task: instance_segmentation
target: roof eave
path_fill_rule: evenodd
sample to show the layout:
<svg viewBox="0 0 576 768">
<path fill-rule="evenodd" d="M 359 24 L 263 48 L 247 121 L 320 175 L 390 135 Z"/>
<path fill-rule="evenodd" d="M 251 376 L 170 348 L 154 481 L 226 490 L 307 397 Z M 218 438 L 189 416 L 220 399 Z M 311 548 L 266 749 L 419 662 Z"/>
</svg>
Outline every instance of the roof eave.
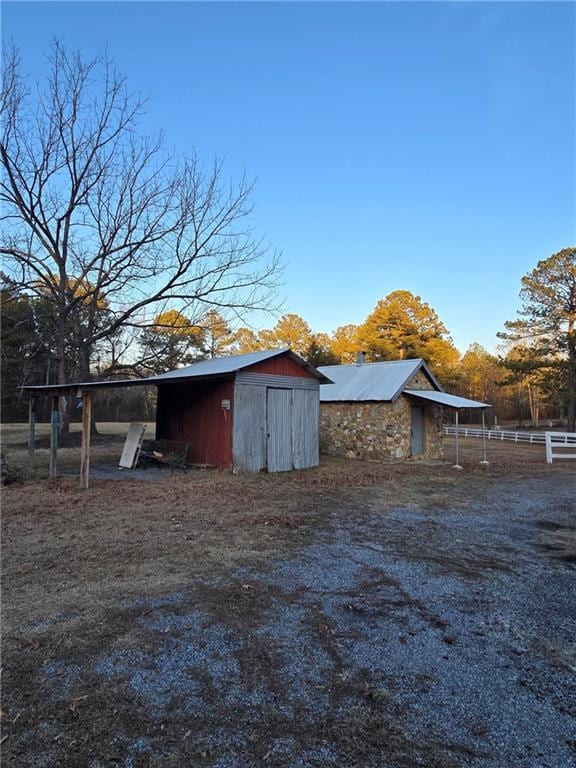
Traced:
<svg viewBox="0 0 576 768">
<path fill-rule="evenodd" d="M 493 407 L 492 404 L 485 403 L 480 401 L 475 401 L 468 398 L 463 398 L 459 396 L 444 392 L 438 392 L 439 395 L 443 395 L 448 398 L 452 398 L 452 402 L 445 402 L 434 399 L 434 391 L 426 390 L 414 390 L 404 392 L 407 396 L 412 397 L 429 402 L 435 402 L 437 405 L 458 410 L 461 409 L 483 409 Z M 462 402 L 456 403 L 453 401 L 460 401 Z"/>
<path fill-rule="evenodd" d="M 47 395 L 53 392 L 55 395 L 62 394 L 73 393 L 78 391 L 94 389 L 119 388 L 124 388 L 136 386 L 152 386 L 157 384 L 150 378 L 143 379 L 113 380 L 86 382 L 72 382 L 64 384 L 34 385 L 25 385 L 19 388 L 31 395 Z"/>
<path fill-rule="evenodd" d="M 387 398 L 365 398 L 347 399 L 343 398 L 327 400 L 321 398 L 320 401 L 322 403 L 345 403 L 349 404 L 362 403 L 389 403 L 393 401 Z"/>
</svg>

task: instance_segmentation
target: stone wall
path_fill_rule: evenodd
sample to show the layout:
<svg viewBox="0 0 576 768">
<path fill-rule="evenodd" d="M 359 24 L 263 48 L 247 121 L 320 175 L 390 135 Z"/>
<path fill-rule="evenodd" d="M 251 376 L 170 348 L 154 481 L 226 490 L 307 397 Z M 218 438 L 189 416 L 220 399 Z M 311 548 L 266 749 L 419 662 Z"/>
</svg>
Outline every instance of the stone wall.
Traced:
<svg viewBox="0 0 576 768">
<path fill-rule="evenodd" d="M 416 373 L 405 387 L 405 389 L 412 390 L 434 390 L 433 386 L 426 375 L 421 370 Z"/>
<path fill-rule="evenodd" d="M 395 402 L 321 402 L 320 407 L 320 451 L 329 455 L 351 458 L 382 460 L 406 459 L 410 457 L 411 431 L 411 397 L 401 394 Z M 441 409 L 431 404 L 425 404 L 424 405 L 424 458 L 435 459 L 442 458 Z M 406 387 L 408 389 L 433 389 L 427 377 L 419 371 Z"/>
</svg>

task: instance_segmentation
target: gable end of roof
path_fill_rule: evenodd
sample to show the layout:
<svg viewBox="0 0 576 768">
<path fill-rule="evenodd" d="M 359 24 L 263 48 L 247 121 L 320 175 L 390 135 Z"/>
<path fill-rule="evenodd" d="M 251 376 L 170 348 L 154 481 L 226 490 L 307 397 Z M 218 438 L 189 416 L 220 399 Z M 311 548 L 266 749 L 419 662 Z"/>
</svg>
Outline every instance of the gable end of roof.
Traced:
<svg viewBox="0 0 576 768">
<path fill-rule="evenodd" d="M 400 395 L 404 392 L 418 372 L 422 371 L 436 390 L 436 391 L 443 392 L 444 390 L 442 386 L 430 370 L 426 362 L 420 358 L 418 367 L 408 377 L 397 391 L 391 401 L 393 402 L 397 400 Z"/>
</svg>

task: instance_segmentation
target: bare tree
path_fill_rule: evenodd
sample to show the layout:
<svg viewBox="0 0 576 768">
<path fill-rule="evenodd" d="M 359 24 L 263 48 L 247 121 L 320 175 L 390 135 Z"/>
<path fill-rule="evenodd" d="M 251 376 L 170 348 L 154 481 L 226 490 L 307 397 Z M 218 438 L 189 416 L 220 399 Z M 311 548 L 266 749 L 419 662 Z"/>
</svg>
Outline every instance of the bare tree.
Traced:
<svg viewBox="0 0 576 768">
<path fill-rule="evenodd" d="M 3 231 L 0 246 L 12 278 L 32 294 L 48 298 L 53 308 L 53 339 L 58 383 L 67 383 L 73 375 L 89 381 L 93 355 L 97 345 L 129 327 L 144 327 L 169 306 L 184 310 L 194 321 L 214 308 L 241 315 L 244 311 L 271 306 L 279 260 L 255 237 L 250 223 L 252 186 L 243 179 L 236 186 L 225 180 L 218 161 L 206 169 L 195 155 L 179 159 L 165 151 L 162 137 L 152 138 L 137 133 L 145 102 L 128 92 L 125 79 L 117 73 L 107 54 L 85 61 L 79 52 L 68 52 L 57 40 L 52 46 L 46 78 L 33 89 L 28 89 L 15 48 L 5 54 L 1 99 L 1 192 Z"/>
</svg>

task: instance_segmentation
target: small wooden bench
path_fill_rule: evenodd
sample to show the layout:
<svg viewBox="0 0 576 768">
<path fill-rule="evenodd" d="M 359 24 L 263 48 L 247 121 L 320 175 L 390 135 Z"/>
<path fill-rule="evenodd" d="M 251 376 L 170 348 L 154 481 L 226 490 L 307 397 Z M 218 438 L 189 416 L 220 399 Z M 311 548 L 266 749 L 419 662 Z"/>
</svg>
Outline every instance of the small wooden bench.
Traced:
<svg viewBox="0 0 576 768">
<path fill-rule="evenodd" d="M 171 469 L 178 468 L 186 470 L 187 466 L 187 454 L 189 447 L 189 443 L 180 441 L 168 440 L 156 440 L 145 442 L 140 453 L 140 459 L 144 467 L 149 463 L 155 463 L 168 465 Z"/>
</svg>

